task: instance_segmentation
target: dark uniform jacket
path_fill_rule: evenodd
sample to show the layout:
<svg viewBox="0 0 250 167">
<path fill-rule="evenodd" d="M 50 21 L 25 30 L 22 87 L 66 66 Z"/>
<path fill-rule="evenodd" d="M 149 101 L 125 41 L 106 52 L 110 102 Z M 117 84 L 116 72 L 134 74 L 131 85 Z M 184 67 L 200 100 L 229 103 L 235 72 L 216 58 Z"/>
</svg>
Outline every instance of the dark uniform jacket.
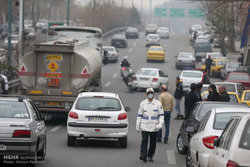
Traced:
<svg viewBox="0 0 250 167">
<path fill-rule="evenodd" d="M 223 93 L 219 95 L 219 101 L 229 102 L 230 101 L 230 97 L 227 92 L 226 90 L 224 93 L 223 91 Z"/>
<path fill-rule="evenodd" d="M 219 95 L 217 91 L 214 91 L 210 93 L 209 94 L 207 98 L 207 101 L 218 101 L 219 99 Z"/>
<path fill-rule="evenodd" d="M 176 89 L 174 95 L 175 99 L 181 99 L 183 95 L 183 88 L 182 83 L 177 83 L 176 85 Z"/>
<path fill-rule="evenodd" d="M 192 90 L 194 91 L 190 91 L 185 97 L 185 115 L 186 119 L 187 117 L 191 111 L 194 104 L 199 101 L 198 98 L 196 91 L 197 90 Z"/>
</svg>

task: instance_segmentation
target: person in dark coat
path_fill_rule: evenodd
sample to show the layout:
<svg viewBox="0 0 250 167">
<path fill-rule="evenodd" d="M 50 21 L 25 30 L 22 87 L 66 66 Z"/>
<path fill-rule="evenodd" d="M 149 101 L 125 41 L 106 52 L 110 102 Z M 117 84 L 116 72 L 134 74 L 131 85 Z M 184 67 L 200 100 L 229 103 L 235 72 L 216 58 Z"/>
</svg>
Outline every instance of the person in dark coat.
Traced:
<svg viewBox="0 0 250 167">
<path fill-rule="evenodd" d="M 176 89 L 174 94 L 175 102 L 175 109 L 177 113 L 177 117 L 174 119 L 180 119 L 181 112 L 180 107 L 180 102 L 182 98 L 183 94 L 183 87 L 179 77 L 176 77 Z"/>
<path fill-rule="evenodd" d="M 203 71 L 202 83 L 205 84 L 210 84 L 210 80 L 208 75 L 206 71 L 207 70 Z"/>
<path fill-rule="evenodd" d="M 206 70 L 207 74 L 208 72 L 208 76 L 210 76 L 211 67 L 213 62 L 213 59 L 212 61 L 210 54 L 207 59 L 205 60 Z"/>
<path fill-rule="evenodd" d="M 198 99 L 198 101 L 202 101 L 201 92 L 203 85 L 200 81 L 198 84 L 197 82 L 196 88 L 196 92 Z"/>
<path fill-rule="evenodd" d="M 227 88 L 223 85 L 220 85 L 218 89 L 219 89 L 219 101 L 229 102 L 230 101 L 230 97 L 227 92 L 226 89 Z"/>
<path fill-rule="evenodd" d="M 209 87 L 208 92 L 209 90 L 209 94 L 207 98 L 207 101 L 218 101 L 219 99 L 219 93 L 218 93 L 215 85 L 214 84 L 210 84 Z"/>
<path fill-rule="evenodd" d="M 193 105 L 197 102 L 199 101 L 198 98 L 196 91 L 197 85 L 194 83 L 192 83 L 190 87 L 191 89 L 191 90 L 185 97 L 185 118 L 187 118 L 192 109 Z"/>
</svg>

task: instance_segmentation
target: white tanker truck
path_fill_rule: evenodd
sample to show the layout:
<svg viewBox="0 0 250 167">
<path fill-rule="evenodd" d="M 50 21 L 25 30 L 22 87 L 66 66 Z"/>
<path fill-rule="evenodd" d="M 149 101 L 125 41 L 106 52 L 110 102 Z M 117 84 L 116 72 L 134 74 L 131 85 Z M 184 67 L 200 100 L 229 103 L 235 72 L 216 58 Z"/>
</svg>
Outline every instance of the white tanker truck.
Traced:
<svg viewBox="0 0 250 167">
<path fill-rule="evenodd" d="M 18 72 L 22 87 L 22 94 L 27 95 L 38 107 L 41 112 L 68 112 L 70 109 L 75 99 L 80 92 L 97 91 L 101 91 L 101 71 L 102 59 L 99 52 L 94 48 L 90 47 L 88 41 L 80 41 L 72 39 L 62 39 L 43 43 L 36 44 L 33 52 L 28 53 L 20 58 Z"/>
</svg>

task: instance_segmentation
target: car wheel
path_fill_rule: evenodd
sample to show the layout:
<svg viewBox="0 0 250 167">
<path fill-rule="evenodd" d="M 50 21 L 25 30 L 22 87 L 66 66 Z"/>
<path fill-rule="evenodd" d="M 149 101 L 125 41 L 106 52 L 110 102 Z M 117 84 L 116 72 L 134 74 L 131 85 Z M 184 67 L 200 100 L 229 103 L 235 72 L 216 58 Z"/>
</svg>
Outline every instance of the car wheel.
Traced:
<svg viewBox="0 0 250 167">
<path fill-rule="evenodd" d="M 68 135 L 67 141 L 67 145 L 70 146 L 74 146 L 76 138 L 77 137 L 71 136 Z"/>
<path fill-rule="evenodd" d="M 43 144 L 43 148 L 39 151 L 37 155 L 38 155 L 37 159 L 40 160 L 45 160 L 47 148 L 47 142 L 46 137 Z"/>
<path fill-rule="evenodd" d="M 177 149 L 180 154 L 186 154 L 187 152 L 187 146 L 184 145 L 184 140 L 180 132 L 177 137 L 177 139 L 176 143 Z"/>
<path fill-rule="evenodd" d="M 186 157 L 186 167 L 194 167 L 192 158 L 191 158 L 190 154 L 190 150 L 188 150 Z"/>
<path fill-rule="evenodd" d="M 121 148 L 127 148 L 127 137 L 122 137 L 124 138 L 119 138 L 119 143 Z"/>
</svg>

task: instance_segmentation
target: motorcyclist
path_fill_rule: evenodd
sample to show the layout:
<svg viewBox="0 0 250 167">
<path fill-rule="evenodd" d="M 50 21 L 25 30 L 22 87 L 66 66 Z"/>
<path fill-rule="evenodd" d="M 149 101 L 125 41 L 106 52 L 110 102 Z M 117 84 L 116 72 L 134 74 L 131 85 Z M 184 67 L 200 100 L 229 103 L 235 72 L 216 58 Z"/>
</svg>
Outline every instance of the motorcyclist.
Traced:
<svg viewBox="0 0 250 167">
<path fill-rule="evenodd" d="M 130 63 L 127 61 L 127 57 L 124 57 L 121 63 L 121 67 L 130 67 Z"/>
</svg>

